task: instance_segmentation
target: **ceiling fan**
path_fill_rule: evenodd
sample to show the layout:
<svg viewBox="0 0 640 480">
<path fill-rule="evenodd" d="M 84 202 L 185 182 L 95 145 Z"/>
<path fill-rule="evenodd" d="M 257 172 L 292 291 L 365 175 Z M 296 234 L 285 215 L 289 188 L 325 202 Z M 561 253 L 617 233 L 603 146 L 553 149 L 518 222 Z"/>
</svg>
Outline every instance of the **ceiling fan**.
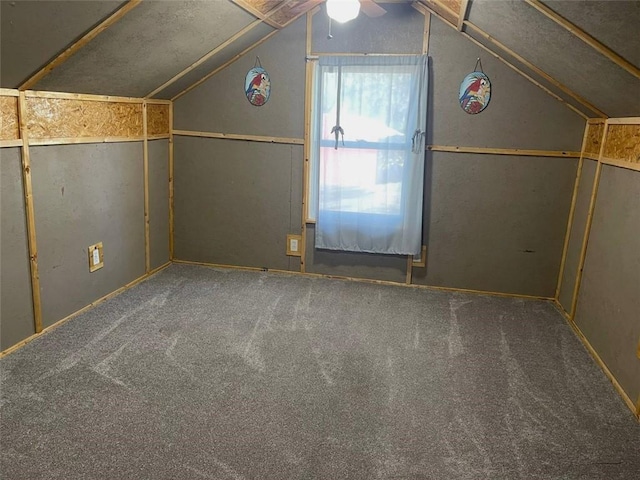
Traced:
<svg viewBox="0 0 640 480">
<path fill-rule="evenodd" d="M 340 23 L 344 23 L 356 18 L 361 10 L 366 15 L 373 18 L 381 16 L 385 14 L 386 10 L 379 5 L 373 0 L 326 0 L 327 14 L 331 19 Z"/>
</svg>

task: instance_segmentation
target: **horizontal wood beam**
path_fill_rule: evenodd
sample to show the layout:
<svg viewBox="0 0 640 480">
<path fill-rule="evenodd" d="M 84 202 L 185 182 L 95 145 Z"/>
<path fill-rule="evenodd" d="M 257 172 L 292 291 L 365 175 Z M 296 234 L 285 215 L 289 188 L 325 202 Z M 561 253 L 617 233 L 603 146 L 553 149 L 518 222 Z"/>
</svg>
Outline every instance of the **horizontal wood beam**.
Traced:
<svg viewBox="0 0 640 480">
<path fill-rule="evenodd" d="M 13 147 L 19 147 L 23 146 L 23 140 L 21 139 L 17 139 L 13 140 L 0 140 L 0 148 Z"/>
<path fill-rule="evenodd" d="M 144 141 L 143 135 L 138 137 L 84 137 L 62 138 L 29 138 L 29 145 L 35 146 L 54 145 L 79 144 L 96 143 L 110 143 L 131 142 Z"/>
<path fill-rule="evenodd" d="M 623 160 L 615 159 L 604 157 L 600 158 L 600 163 L 604 164 L 623 168 L 636 171 L 640 171 L 640 163 L 633 163 Z"/>
<path fill-rule="evenodd" d="M 426 149 L 430 151 L 460 153 L 489 154 L 501 155 L 524 156 L 550 157 L 573 158 L 580 158 L 580 152 L 576 151 L 558 151 L 542 150 L 520 149 L 489 148 L 481 147 L 449 146 L 427 145 Z"/>
<path fill-rule="evenodd" d="M 234 140 L 248 141 L 266 143 L 290 144 L 297 145 L 304 145 L 304 139 L 300 138 L 279 137 L 269 136 L 248 135 L 238 134 L 231 134 L 212 132 L 193 131 L 181 130 L 172 130 L 173 135 L 197 137 Z"/>
<path fill-rule="evenodd" d="M 19 96 L 19 91 L 15 89 L 12 89 L 0 88 L 0 96 L 4 96 L 17 97 Z"/>
<path fill-rule="evenodd" d="M 105 102 L 128 103 L 135 103 L 142 104 L 145 99 L 133 97 L 126 97 L 102 95 L 85 94 L 75 93 L 59 92 L 43 91 L 25 91 L 25 96 L 28 98 L 42 98 L 65 99 L 90 101 Z M 170 103 L 170 101 L 155 101 L 152 103 Z"/>
<path fill-rule="evenodd" d="M 339 56 L 362 57 L 415 57 L 415 53 L 404 54 L 402 53 L 360 53 L 338 52 L 314 52 L 306 57 L 306 60 L 313 61 L 319 60 L 319 57 L 324 56 Z"/>
<path fill-rule="evenodd" d="M 50 62 L 28 79 L 24 83 L 20 85 L 19 90 L 26 90 L 31 88 L 46 76 L 53 70 L 62 64 L 102 32 L 118 21 L 133 9 L 139 5 L 142 0 L 130 0 L 124 4 L 115 12 L 102 22 L 95 27 L 65 50 Z"/>
<path fill-rule="evenodd" d="M 640 117 L 619 117 L 617 118 L 609 118 L 606 122 L 610 125 L 627 125 L 640 124 Z"/>
<path fill-rule="evenodd" d="M 597 40 L 580 28 L 572 23 L 538 0 L 525 0 L 529 5 L 571 33 L 598 52 L 606 57 L 620 67 L 626 70 L 637 78 L 640 78 L 640 69 Z"/>
</svg>

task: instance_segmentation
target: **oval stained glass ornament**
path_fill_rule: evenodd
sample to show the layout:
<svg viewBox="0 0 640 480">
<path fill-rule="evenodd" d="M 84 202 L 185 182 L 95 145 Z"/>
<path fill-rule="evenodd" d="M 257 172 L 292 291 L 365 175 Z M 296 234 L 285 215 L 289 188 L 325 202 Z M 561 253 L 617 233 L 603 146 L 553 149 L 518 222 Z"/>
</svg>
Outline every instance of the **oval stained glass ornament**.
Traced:
<svg viewBox="0 0 640 480">
<path fill-rule="evenodd" d="M 488 106 L 491 96 L 491 83 L 489 79 L 483 72 L 475 71 L 466 76 L 460 85 L 459 96 L 460 107 L 468 114 L 477 114 L 481 112 Z"/>
<path fill-rule="evenodd" d="M 269 76 L 265 69 L 261 67 L 253 67 L 247 74 L 245 80 L 245 95 L 250 103 L 255 106 L 262 106 L 267 102 L 270 96 L 270 91 L 271 85 Z"/>
</svg>

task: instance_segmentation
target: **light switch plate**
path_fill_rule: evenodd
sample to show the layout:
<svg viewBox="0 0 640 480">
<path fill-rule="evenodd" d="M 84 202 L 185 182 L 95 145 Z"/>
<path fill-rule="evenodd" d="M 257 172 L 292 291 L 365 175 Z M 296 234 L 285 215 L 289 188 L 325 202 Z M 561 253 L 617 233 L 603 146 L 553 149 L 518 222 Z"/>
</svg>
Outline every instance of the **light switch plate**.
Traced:
<svg viewBox="0 0 640 480">
<path fill-rule="evenodd" d="M 287 250 L 286 254 L 289 256 L 296 256 L 300 257 L 302 253 L 301 254 L 302 248 L 302 236 L 298 235 L 288 234 L 287 237 Z"/>
<path fill-rule="evenodd" d="M 103 267 L 104 265 L 103 246 L 102 241 L 98 243 L 90 246 L 88 248 L 89 272 L 93 272 Z"/>
</svg>

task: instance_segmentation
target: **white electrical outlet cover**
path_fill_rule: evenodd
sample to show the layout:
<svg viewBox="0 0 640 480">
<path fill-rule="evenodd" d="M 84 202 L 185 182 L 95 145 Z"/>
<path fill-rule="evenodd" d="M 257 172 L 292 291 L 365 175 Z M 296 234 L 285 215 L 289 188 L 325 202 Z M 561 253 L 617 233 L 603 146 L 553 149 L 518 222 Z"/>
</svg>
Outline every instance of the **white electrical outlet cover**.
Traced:
<svg viewBox="0 0 640 480">
<path fill-rule="evenodd" d="M 291 251 L 296 252 L 298 251 L 298 240 L 296 239 L 291 239 L 290 243 Z"/>
<path fill-rule="evenodd" d="M 97 248 L 96 247 L 93 251 L 92 255 L 93 265 L 98 265 L 100 262 L 100 258 L 99 249 Z"/>
</svg>

